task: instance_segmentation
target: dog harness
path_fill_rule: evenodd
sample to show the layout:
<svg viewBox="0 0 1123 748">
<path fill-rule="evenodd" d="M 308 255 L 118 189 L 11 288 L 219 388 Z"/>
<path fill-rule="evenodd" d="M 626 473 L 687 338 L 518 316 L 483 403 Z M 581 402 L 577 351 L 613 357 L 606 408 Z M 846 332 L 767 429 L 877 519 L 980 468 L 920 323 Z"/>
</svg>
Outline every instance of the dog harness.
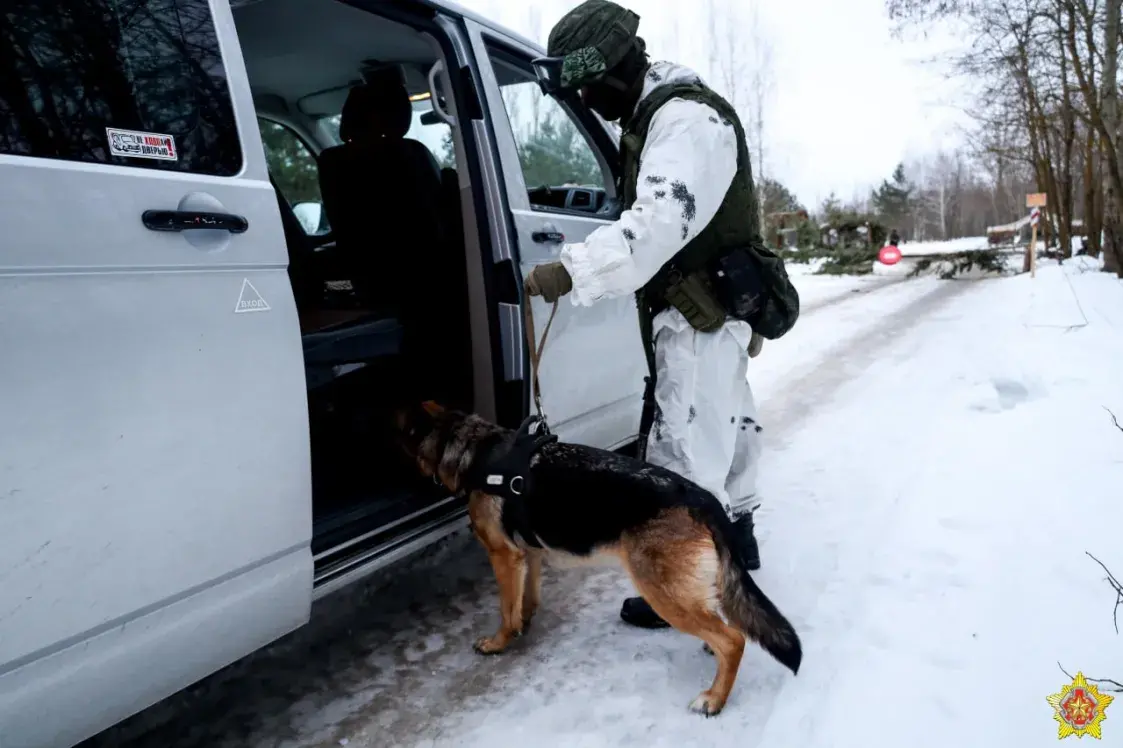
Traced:
<svg viewBox="0 0 1123 748">
<path fill-rule="evenodd" d="M 504 530 L 513 537 L 517 534 L 530 546 L 537 548 L 541 546 L 530 527 L 529 514 L 525 501 L 533 492 L 533 482 L 529 463 L 543 446 L 557 441 L 558 437 L 550 432 L 545 420 L 538 416 L 530 416 L 524 420 L 511 439 L 496 446 L 486 458 L 480 468 L 472 471 L 474 479 L 467 481 L 469 490 L 478 490 L 504 499 L 501 519 Z"/>
</svg>

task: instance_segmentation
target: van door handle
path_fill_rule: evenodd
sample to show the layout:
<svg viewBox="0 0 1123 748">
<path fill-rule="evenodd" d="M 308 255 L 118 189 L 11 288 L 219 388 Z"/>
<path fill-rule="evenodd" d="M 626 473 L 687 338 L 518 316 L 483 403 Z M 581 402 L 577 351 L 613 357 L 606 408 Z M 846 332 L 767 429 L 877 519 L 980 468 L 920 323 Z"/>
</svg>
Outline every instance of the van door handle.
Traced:
<svg viewBox="0 0 1123 748">
<path fill-rule="evenodd" d="M 537 243 L 543 243 L 554 244 L 563 243 L 565 239 L 564 234 L 555 229 L 549 230 L 536 231 L 531 234 L 532 240 Z"/>
<path fill-rule="evenodd" d="M 147 228 L 154 231 L 173 232 L 180 232 L 185 230 L 202 229 L 225 230 L 237 235 L 248 230 L 248 221 L 243 217 L 235 214 L 185 210 L 146 210 L 142 215 L 142 221 Z"/>
</svg>

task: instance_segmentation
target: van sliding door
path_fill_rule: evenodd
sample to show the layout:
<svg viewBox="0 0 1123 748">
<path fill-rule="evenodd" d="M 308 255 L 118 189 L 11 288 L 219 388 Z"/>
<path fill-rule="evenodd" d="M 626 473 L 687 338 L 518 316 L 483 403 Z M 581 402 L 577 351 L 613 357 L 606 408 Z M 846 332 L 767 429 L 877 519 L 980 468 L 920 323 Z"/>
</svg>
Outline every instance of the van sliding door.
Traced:
<svg viewBox="0 0 1123 748">
<path fill-rule="evenodd" d="M 0 365 L 0 744 L 23 746 L 70 745 L 189 684 L 301 625 L 309 615 L 312 580 L 309 445 L 302 350 L 276 196 L 270 185 L 230 9 L 226 3 L 203 0 L 89 0 L 79 3 L 8 3 L 0 23 L 9 54 L 0 54 Z"/>
</svg>

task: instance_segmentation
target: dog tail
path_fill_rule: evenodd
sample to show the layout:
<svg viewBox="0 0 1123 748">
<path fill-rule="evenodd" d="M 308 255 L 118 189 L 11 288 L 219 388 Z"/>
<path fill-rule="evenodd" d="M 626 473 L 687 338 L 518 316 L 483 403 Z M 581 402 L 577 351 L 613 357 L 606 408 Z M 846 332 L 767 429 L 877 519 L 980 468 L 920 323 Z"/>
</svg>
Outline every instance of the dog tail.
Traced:
<svg viewBox="0 0 1123 748">
<path fill-rule="evenodd" d="M 801 641 L 792 625 L 757 585 L 747 570 L 735 544 L 728 544 L 715 537 L 720 563 L 720 601 L 722 609 L 729 621 L 757 642 L 777 660 L 797 675 L 802 659 Z"/>
</svg>

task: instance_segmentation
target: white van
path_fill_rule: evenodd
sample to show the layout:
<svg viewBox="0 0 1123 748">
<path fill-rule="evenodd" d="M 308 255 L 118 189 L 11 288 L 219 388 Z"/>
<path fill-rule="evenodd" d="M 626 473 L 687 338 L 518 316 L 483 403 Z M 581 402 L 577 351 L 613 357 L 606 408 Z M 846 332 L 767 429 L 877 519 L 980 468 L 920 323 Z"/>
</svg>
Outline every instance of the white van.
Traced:
<svg viewBox="0 0 1123 748">
<path fill-rule="evenodd" d="M 614 131 L 578 103 L 543 97 L 530 68 L 541 48 L 449 3 L 425 0 L 19 0 L 0 13 L 0 605 L 0 747 L 70 746 L 305 624 L 312 602 L 465 526 L 465 504 L 419 479 L 386 440 L 386 415 L 396 402 L 423 394 L 515 426 L 531 404 L 521 278 L 617 214 Z M 541 379 L 545 412 L 562 439 L 616 449 L 635 441 L 645 369 L 634 302 L 625 298 L 579 309 L 563 302 L 548 342 Z M 385 97 L 341 122 L 344 102 L 363 80 Z M 384 128 L 374 148 L 339 142 L 339 129 Z M 549 307 L 534 300 L 535 325 L 542 327 Z"/>
</svg>

